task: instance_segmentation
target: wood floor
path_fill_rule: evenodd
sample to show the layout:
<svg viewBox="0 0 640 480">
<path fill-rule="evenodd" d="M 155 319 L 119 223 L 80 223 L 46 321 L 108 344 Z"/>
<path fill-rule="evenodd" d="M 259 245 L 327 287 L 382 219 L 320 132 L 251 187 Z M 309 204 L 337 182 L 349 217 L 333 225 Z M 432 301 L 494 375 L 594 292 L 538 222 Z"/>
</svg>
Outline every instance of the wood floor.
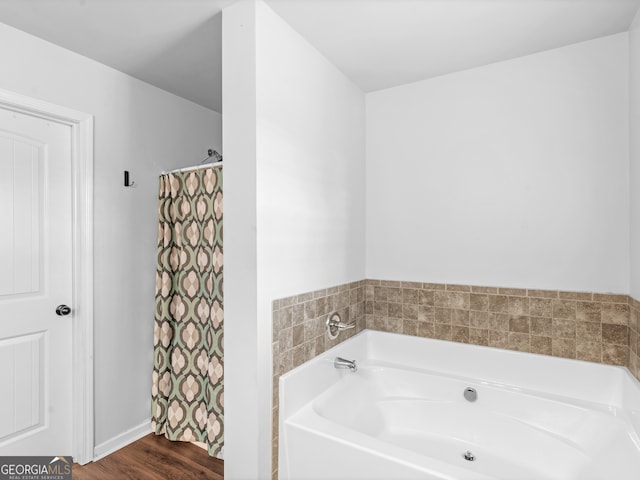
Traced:
<svg viewBox="0 0 640 480">
<path fill-rule="evenodd" d="M 150 434 L 114 453 L 95 462 L 82 466 L 73 464 L 73 480 L 197 480 L 224 480 L 223 461 L 209 456 L 206 451 L 192 444 L 183 442 L 171 442 L 164 437 Z"/>
</svg>

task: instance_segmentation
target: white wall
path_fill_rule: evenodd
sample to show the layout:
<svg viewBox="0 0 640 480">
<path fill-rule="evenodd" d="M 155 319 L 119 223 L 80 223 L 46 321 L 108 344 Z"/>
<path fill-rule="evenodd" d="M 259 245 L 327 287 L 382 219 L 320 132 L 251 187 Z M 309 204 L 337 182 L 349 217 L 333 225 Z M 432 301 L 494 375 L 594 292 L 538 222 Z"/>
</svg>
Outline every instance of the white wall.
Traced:
<svg viewBox="0 0 640 480">
<path fill-rule="evenodd" d="M 259 273 L 263 280 L 264 292 L 269 299 L 278 298 L 362 279 L 364 275 L 364 200 L 365 96 L 358 88 L 265 4 L 258 2 L 257 50 L 258 206 Z"/>
<path fill-rule="evenodd" d="M 152 356 L 157 220 L 157 177 L 161 170 L 200 163 L 209 147 L 221 150 L 221 119 L 220 115 L 81 56 L 0 23 L 0 88 L 12 91 L 95 115 L 95 425 L 95 441 L 98 446 L 107 444 L 120 434 L 149 421 Z M 123 188 L 123 172 L 126 168 L 137 185 L 132 188 Z"/>
<path fill-rule="evenodd" d="M 640 12 L 639 10 L 629 31 L 629 65 L 630 123 L 629 127 L 630 135 L 630 242 L 630 295 L 640 301 Z"/>
<path fill-rule="evenodd" d="M 271 304 L 274 299 L 364 278 L 364 94 L 265 4 L 258 2 L 237 2 L 223 11 L 223 85 L 225 154 L 228 161 L 225 173 L 225 217 L 230 219 L 225 225 L 225 337 L 226 353 L 225 408 L 225 479 L 270 478 L 271 469 Z M 232 183 L 245 192 L 230 192 Z M 238 110 L 229 118 L 230 104 Z M 254 89 L 249 84 L 248 78 L 255 78 Z M 239 277 L 238 268 L 245 272 L 244 278 Z M 235 158 L 241 152 L 245 158 Z"/>
<path fill-rule="evenodd" d="M 257 77 L 257 157 L 258 349 L 260 360 L 258 375 L 261 391 L 271 391 L 271 322 L 272 300 L 363 279 L 365 274 L 364 261 L 364 208 L 365 96 L 359 89 L 263 2 L 258 2 L 256 11 Z M 270 464 L 270 402 L 262 402 L 259 413 L 261 454 L 266 456 L 263 463 Z"/>
<path fill-rule="evenodd" d="M 624 293 L 629 289 L 628 81 L 627 34 L 625 33 L 448 75 L 367 95 L 366 238 L 366 278 Z"/>
<path fill-rule="evenodd" d="M 264 421 L 258 415 L 261 402 L 268 402 L 269 393 L 258 389 L 258 365 L 265 360 L 258 355 L 256 308 L 257 296 L 256 182 L 256 68 L 255 5 L 253 1 L 239 1 L 226 8 L 222 17 L 222 52 L 223 142 L 225 146 L 224 249 L 224 291 L 225 323 L 224 327 L 225 363 L 224 394 L 225 398 L 224 421 L 225 479 L 258 479 L 258 462 L 259 450 L 268 451 L 268 446 L 259 445 L 260 428 L 265 429 Z"/>
</svg>

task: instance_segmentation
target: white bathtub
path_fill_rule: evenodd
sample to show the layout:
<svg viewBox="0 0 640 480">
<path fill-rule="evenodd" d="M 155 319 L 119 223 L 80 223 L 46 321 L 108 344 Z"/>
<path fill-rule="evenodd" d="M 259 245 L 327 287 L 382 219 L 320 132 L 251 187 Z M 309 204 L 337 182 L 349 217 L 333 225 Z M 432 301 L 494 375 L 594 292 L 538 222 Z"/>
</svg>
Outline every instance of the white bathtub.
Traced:
<svg viewBox="0 0 640 480">
<path fill-rule="evenodd" d="M 282 376 L 280 380 L 280 417 L 279 476 L 281 480 L 379 479 L 390 480 L 413 479 L 493 479 L 640 480 L 640 384 L 625 368 L 366 330 L 320 356 Z M 333 368 L 333 361 L 336 356 L 357 360 L 358 372 Z M 474 388 L 478 394 L 475 402 L 466 401 L 463 394 L 465 387 Z M 473 462 L 462 457 L 468 450 L 476 457 Z"/>
</svg>

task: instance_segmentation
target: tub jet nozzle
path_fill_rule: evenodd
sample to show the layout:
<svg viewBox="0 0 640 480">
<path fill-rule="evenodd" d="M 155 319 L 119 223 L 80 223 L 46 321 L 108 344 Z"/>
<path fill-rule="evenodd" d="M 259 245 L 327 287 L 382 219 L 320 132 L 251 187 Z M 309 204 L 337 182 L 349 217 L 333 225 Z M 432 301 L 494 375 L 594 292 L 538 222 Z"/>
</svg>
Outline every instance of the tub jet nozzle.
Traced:
<svg viewBox="0 0 640 480">
<path fill-rule="evenodd" d="M 469 387 L 465 388 L 465 389 L 463 394 L 465 399 L 470 402 L 473 402 L 477 400 L 477 391 L 473 388 Z"/>
<path fill-rule="evenodd" d="M 463 455 L 462 455 L 465 460 L 470 461 L 475 461 L 476 459 L 475 455 L 471 452 L 467 450 Z"/>
</svg>

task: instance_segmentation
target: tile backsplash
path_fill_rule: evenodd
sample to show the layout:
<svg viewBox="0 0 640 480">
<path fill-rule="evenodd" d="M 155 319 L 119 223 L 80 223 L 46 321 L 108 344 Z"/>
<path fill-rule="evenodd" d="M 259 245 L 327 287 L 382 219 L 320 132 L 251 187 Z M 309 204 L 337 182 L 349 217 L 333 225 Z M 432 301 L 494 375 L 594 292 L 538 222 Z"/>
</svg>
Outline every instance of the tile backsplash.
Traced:
<svg viewBox="0 0 640 480">
<path fill-rule="evenodd" d="M 633 298 L 629 298 L 630 311 L 629 326 L 629 362 L 627 366 L 634 376 L 640 380 L 640 302 Z"/>
<path fill-rule="evenodd" d="M 365 282 L 365 314 L 366 328 L 534 353 L 619 365 L 628 366 L 630 342 L 629 322 L 631 306 L 628 296 L 592 293 L 489 287 L 372 280 Z"/>
<path fill-rule="evenodd" d="M 279 392 L 278 383 L 280 375 L 300 365 L 361 331 L 365 328 L 365 280 L 305 293 L 273 301 L 272 330 L 273 376 L 272 425 L 272 478 L 277 480 L 278 450 L 278 430 Z M 341 332 L 337 339 L 330 340 L 325 331 L 325 324 L 328 314 L 335 311 L 339 314 L 343 323 L 354 322 L 355 328 Z"/>
<path fill-rule="evenodd" d="M 640 302 L 625 295 L 427 283 L 377 280 L 364 280 L 275 300 L 273 304 L 273 337 L 272 479 L 277 479 L 278 457 L 278 382 L 280 376 L 366 328 L 493 347 L 624 366 L 640 380 Z M 355 329 L 343 331 L 337 340 L 329 340 L 324 327 L 328 314 L 337 310 L 344 323 L 355 322 Z"/>
</svg>

